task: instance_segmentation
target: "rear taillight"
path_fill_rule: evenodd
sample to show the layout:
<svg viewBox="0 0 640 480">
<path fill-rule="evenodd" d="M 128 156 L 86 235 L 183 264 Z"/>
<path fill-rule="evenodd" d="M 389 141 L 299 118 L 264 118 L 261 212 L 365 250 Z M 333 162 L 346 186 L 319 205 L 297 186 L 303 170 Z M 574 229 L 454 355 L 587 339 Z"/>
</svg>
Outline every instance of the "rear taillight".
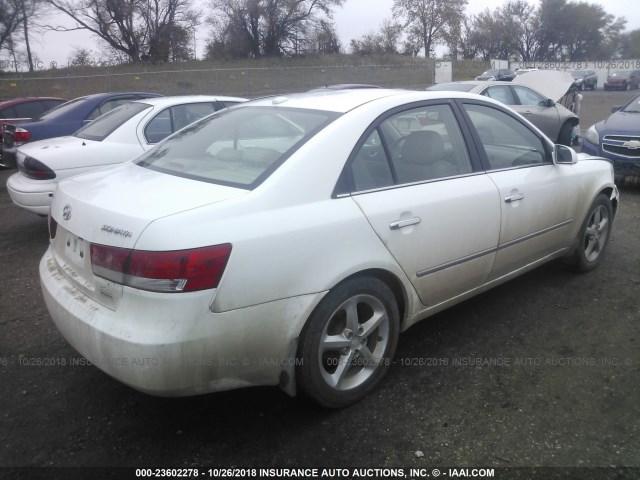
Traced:
<svg viewBox="0 0 640 480">
<path fill-rule="evenodd" d="M 31 157 L 26 157 L 23 162 L 18 162 L 18 170 L 24 175 L 29 178 L 37 180 L 48 180 L 56 178 L 55 172 L 43 163 Z"/>
<path fill-rule="evenodd" d="M 49 226 L 49 234 L 51 239 L 54 239 L 57 233 L 57 227 L 58 225 L 54 218 L 49 214 L 48 222 Z"/>
<path fill-rule="evenodd" d="M 93 273 L 98 276 L 117 283 L 143 290 L 158 292 L 186 292 L 217 288 L 231 252 L 231 244 L 226 244 L 187 250 L 159 252 L 155 251 L 143 251 L 92 244 L 90 248 Z"/>
<path fill-rule="evenodd" d="M 29 131 L 19 127 L 16 127 L 14 132 L 13 134 L 13 138 L 14 144 L 21 143 L 25 143 L 30 141 L 31 134 Z"/>
</svg>

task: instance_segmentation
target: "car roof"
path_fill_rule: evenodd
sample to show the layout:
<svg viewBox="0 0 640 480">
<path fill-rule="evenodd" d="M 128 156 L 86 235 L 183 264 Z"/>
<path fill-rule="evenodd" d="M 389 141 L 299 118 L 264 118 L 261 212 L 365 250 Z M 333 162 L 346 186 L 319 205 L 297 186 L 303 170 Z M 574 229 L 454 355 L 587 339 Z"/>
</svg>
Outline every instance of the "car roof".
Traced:
<svg viewBox="0 0 640 480">
<path fill-rule="evenodd" d="M 155 97 L 150 98 L 134 100 L 137 103 L 143 103 L 155 106 L 161 107 L 179 104 L 197 103 L 206 102 L 222 101 L 237 102 L 245 102 L 249 99 L 239 97 L 208 95 L 181 95 L 177 96 Z"/>
<path fill-rule="evenodd" d="M 10 106 L 28 102 L 32 101 L 49 100 L 57 100 L 61 101 L 66 102 L 67 100 L 63 98 L 53 97 L 22 97 L 18 98 L 5 100 L 0 99 L 0 108 L 8 107 Z"/>
<path fill-rule="evenodd" d="M 73 101 L 81 99 L 96 99 L 94 100 L 106 99 L 117 96 L 124 95 L 139 95 L 153 97 L 160 97 L 163 95 L 157 93 L 149 92 L 127 91 L 123 91 L 121 92 L 105 92 L 93 94 L 84 95 L 77 97 L 73 98 L 68 101 Z"/>
<path fill-rule="evenodd" d="M 445 88 L 456 85 L 467 85 L 471 87 L 487 86 L 496 85 L 512 85 L 512 82 L 504 81 L 496 81 L 475 80 L 471 80 L 467 81 L 445 82 L 444 83 L 438 84 L 433 85 L 433 87 L 440 87 L 432 91 L 440 91 L 438 90 L 446 91 Z"/>
<path fill-rule="evenodd" d="M 365 104 L 392 97 L 398 97 L 402 103 L 435 99 L 456 98 L 478 98 L 477 95 L 465 92 L 449 91 L 433 91 L 375 88 L 362 88 L 359 89 L 315 91 L 268 97 L 263 98 L 248 102 L 245 106 L 274 106 L 329 111 L 340 113 L 345 113 Z M 491 103 L 500 104 L 492 101 Z"/>
</svg>

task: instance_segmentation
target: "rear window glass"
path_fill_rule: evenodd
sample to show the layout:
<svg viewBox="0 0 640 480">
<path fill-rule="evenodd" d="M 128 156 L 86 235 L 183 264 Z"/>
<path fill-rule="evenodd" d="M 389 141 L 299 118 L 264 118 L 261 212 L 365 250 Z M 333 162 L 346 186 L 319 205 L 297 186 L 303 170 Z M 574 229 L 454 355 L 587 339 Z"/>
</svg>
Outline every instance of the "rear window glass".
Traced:
<svg viewBox="0 0 640 480">
<path fill-rule="evenodd" d="M 76 108 L 83 103 L 87 101 L 90 97 L 80 97 L 62 104 L 50 110 L 40 117 L 42 119 L 51 120 L 59 117 Z"/>
<path fill-rule="evenodd" d="M 316 133 L 339 115 L 333 112 L 273 107 L 241 107 L 230 110 L 224 110 L 188 126 L 142 156 L 136 163 L 144 167 L 182 177 L 252 190 L 263 181 L 297 149 L 306 142 Z"/>
<path fill-rule="evenodd" d="M 468 92 L 472 90 L 476 85 L 472 84 L 448 83 L 442 84 L 437 84 L 430 87 L 426 90 L 435 91 L 453 91 Z"/>
<path fill-rule="evenodd" d="M 98 141 L 102 141 L 116 129 L 141 111 L 151 108 L 150 105 L 143 103 L 127 103 L 110 111 L 78 130 L 73 136 L 85 139 Z"/>
</svg>

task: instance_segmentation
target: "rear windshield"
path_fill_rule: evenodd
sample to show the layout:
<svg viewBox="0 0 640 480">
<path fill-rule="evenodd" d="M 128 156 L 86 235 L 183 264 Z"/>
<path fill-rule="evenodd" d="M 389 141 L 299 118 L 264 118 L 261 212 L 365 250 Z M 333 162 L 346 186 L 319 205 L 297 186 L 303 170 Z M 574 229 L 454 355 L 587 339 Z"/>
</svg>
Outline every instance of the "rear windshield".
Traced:
<svg viewBox="0 0 640 480">
<path fill-rule="evenodd" d="M 252 190 L 261 183 L 296 150 L 339 115 L 333 112 L 275 107 L 245 107 L 241 106 L 209 116 L 183 129 L 158 146 L 150 150 L 136 161 L 138 165 L 165 173 L 192 179 Z"/>
<path fill-rule="evenodd" d="M 120 106 L 106 113 L 77 131 L 74 136 L 85 139 L 99 141 L 103 140 L 124 123 L 142 111 L 151 108 L 149 104 L 132 102 Z"/>
<path fill-rule="evenodd" d="M 75 109 L 79 105 L 85 102 L 90 97 L 80 97 L 62 104 L 54 108 L 43 114 L 40 118 L 49 120 L 57 118 L 65 114 L 69 111 Z"/>
</svg>

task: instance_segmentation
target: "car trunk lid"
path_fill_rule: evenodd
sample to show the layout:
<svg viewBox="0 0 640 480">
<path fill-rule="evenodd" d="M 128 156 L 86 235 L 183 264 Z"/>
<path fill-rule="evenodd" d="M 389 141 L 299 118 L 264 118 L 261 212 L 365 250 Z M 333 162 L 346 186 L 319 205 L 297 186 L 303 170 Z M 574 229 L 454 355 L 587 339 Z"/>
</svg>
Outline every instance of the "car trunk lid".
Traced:
<svg viewBox="0 0 640 480">
<path fill-rule="evenodd" d="M 132 250 L 143 231 L 154 220 L 203 206 L 237 197 L 246 194 L 247 190 L 217 185 L 173 176 L 153 171 L 130 163 L 109 170 L 82 175 L 60 183 L 52 203 L 50 225 L 51 246 L 55 264 L 49 268 L 56 268 L 83 294 L 112 309 L 116 309 L 122 294 L 123 286 L 95 275 L 91 264 L 91 243 Z"/>
</svg>

